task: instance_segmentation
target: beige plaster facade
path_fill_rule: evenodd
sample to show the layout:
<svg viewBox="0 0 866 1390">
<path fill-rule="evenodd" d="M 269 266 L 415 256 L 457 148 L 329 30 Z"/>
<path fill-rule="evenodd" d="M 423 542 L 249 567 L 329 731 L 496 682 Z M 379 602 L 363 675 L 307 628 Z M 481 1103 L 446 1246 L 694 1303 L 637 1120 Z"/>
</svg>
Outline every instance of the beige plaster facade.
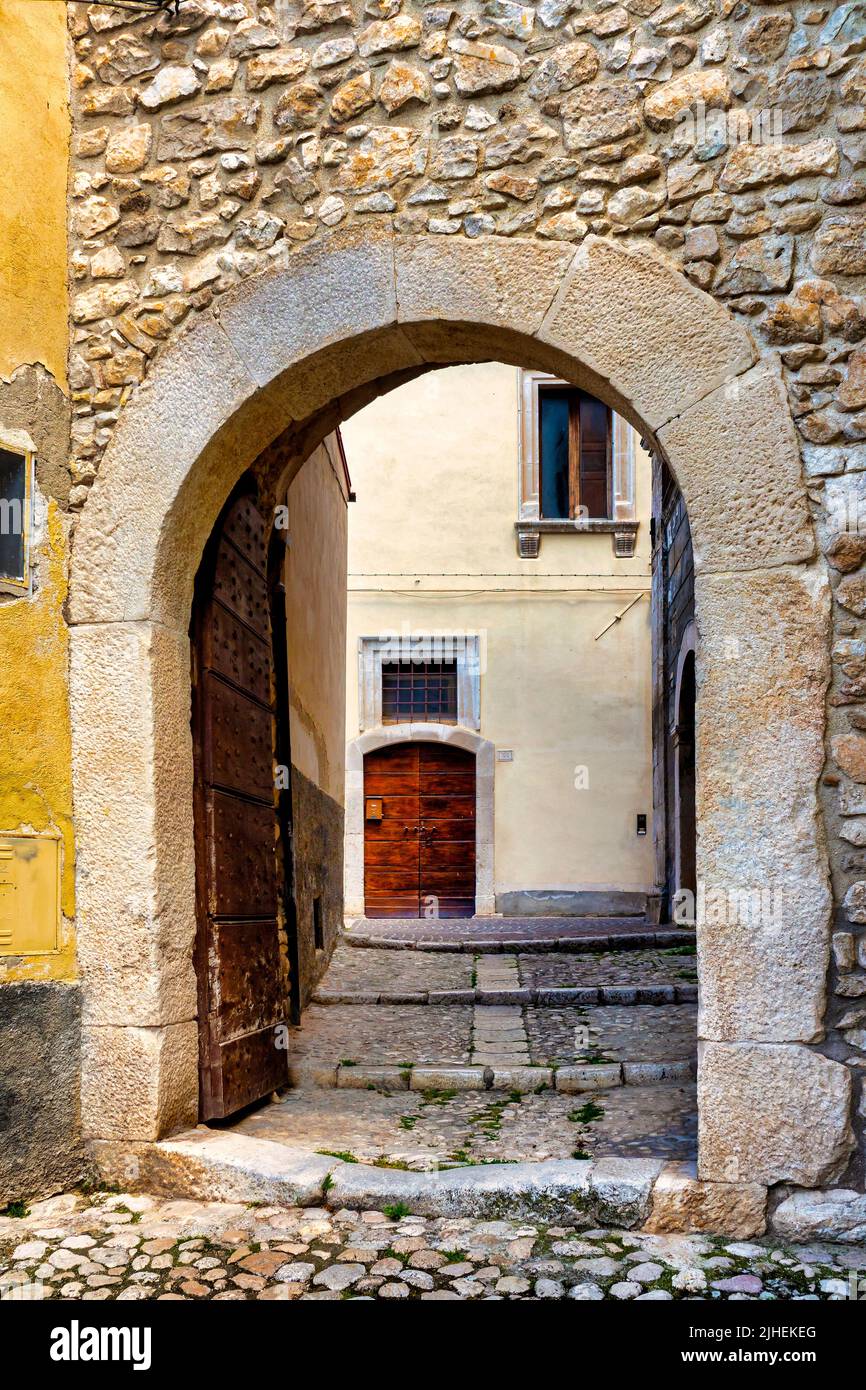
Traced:
<svg viewBox="0 0 866 1390">
<path fill-rule="evenodd" d="M 650 459 L 632 434 L 637 538 L 634 556 L 617 558 L 609 534 L 545 534 L 537 560 L 520 558 L 514 532 L 520 513 L 522 372 L 492 361 L 429 373 L 376 400 L 346 423 L 342 433 L 358 500 L 350 510 L 347 740 L 372 733 L 366 705 L 364 651 L 369 639 L 474 635 L 478 642 L 477 695 L 456 718 L 494 746 L 492 773 L 493 866 L 479 861 L 478 906 L 487 911 L 641 911 L 653 887 L 650 610 Z M 357 851 L 347 855 L 347 914 L 362 910 Z M 637 814 L 647 816 L 647 835 L 636 835 Z"/>
</svg>

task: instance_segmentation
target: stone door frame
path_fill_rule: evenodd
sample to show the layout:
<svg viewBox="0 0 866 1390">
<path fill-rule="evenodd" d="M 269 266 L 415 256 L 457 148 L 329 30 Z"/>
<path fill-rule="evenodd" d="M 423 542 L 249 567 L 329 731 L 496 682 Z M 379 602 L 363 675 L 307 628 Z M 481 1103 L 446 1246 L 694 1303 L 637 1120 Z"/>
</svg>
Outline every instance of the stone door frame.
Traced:
<svg viewBox="0 0 866 1390">
<path fill-rule="evenodd" d="M 346 917 L 363 917 L 365 909 L 364 886 L 364 758 L 367 753 L 398 744 L 419 742 L 440 743 L 472 752 L 475 758 L 476 816 L 476 879 L 475 912 L 477 916 L 490 916 L 495 912 L 494 874 L 494 744 L 464 726 L 418 722 L 379 726 L 360 735 L 347 744 L 345 801 L 346 847 L 344 880 Z"/>
<path fill-rule="evenodd" d="M 241 472 L 293 421 L 310 448 L 373 395 L 409 374 L 454 362 L 500 360 L 561 376 L 609 403 L 666 458 L 684 494 L 693 535 L 698 629 L 698 879 L 740 894 L 761 887 L 783 904 L 777 923 L 699 924 L 699 1169 L 709 1180 L 814 1183 L 840 1171 L 849 1150 L 850 1071 L 809 1048 L 822 1039 L 832 895 L 816 790 L 824 760 L 824 699 L 828 679 L 830 591 L 816 550 L 795 431 L 776 360 L 760 360 L 748 329 L 656 252 L 590 235 L 580 245 L 515 238 L 404 236 L 360 222 L 325 233 L 214 300 L 160 356 L 123 411 L 76 529 L 71 566 L 71 694 L 77 858 L 78 938 L 83 987 L 83 1128 L 90 1141 L 153 1140 L 195 1119 L 197 1098 L 189 659 L 188 628 L 193 578 L 215 518 Z M 755 1123 L 772 1103 L 772 1124 Z"/>
</svg>

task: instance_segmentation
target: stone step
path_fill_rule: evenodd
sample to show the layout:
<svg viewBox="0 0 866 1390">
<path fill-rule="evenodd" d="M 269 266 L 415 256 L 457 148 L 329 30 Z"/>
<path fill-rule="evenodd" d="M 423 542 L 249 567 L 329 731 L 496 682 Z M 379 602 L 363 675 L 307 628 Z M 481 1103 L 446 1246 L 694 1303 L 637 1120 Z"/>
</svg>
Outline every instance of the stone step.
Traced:
<svg viewBox="0 0 866 1390">
<path fill-rule="evenodd" d="M 614 951 L 657 949 L 696 944 L 694 931 L 678 928 L 667 930 L 642 930 L 582 935 L 564 935 L 542 930 L 531 937 L 515 938 L 471 935 L 456 937 L 393 936 L 355 929 L 347 930 L 341 939 L 352 948 L 400 951 L 404 950 L 435 953 L 500 954 L 528 954 L 552 952 L 599 953 Z"/>
<path fill-rule="evenodd" d="M 311 1002 L 323 1005 L 504 1005 L 554 1007 L 578 1005 L 660 1005 L 696 1002 L 698 997 L 698 984 L 686 983 L 679 985 L 614 986 L 530 989 L 526 988 L 429 990 L 405 991 L 347 990 L 322 986 L 313 994 Z"/>
<path fill-rule="evenodd" d="M 94 1149 L 104 1181 L 123 1180 L 128 1190 L 130 1163 L 134 1156 L 137 1188 L 156 1194 L 215 1201 L 248 1202 L 377 1211 L 398 1207 L 418 1215 L 520 1220 L 541 1217 L 556 1224 L 584 1229 L 606 1224 L 630 1229 L 644 1224 L 650 1215 L 653 1188 L 666 1165 L 663 1158 L 604 1157 L 594 1161 L 570 1159 L 523 1163 L 485 1163 L 419 1172 L 352 1162 L 238 1133 L 219 1132 L 200 1128 L 157 1143 L 119 1144 L 99 1140 Z"/>
<path fill-rule="evenodd" d="M 603 1062 L 554 1067 L 503 1061 L 495 1065 L 435 1063 L 430 1062 L 402 1065 L 358 1062 L 349 1064 L 307 1058 L 289 1063 L 290 1085 L 299 1088 L 341 1088 L 357 1090 L 408 1091 L 482 1091 L 499 1090 L 524 1094 L 547 1090 L 569 1095 L 604 1090 L 625 1085 L 644 1086 L 674 1081 L 687 1083 L 697 1074 L 694 1058 L 675 1058 L 663 1061 Z"/>
</svg>

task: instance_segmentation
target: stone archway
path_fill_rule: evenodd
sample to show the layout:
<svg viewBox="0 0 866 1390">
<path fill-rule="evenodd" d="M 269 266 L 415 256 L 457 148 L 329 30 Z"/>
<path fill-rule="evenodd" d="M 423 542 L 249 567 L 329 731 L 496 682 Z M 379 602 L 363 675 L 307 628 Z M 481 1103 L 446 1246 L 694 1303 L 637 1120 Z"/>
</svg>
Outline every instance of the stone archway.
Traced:
<svg viewBox="0 0 866 1390">
<path fill-rule="evenodd" d="M 823 763 L 823 699 L 828 677 L 829 586 L 814 546 L 796 438 L 781 381 L 730 314 L 655 254 L 593 236 L 578 246 L 492 237 L 449 241 L 351 228 L 329 234 L 224 296 L 166 351 L 123 415 L 79 524 L 73 555 L 71 598 L 75 800 L 78 835 L 79 942 L 84 988 L 83 1127 L 92 1140 L 151 1140 L 196 1117 L 193 873 L 187 624 L 195 570 L 215 516 L 241 471 L 291 420 L 308 422 L 312 442 L 355 408 L 359 387 L 444 363 L 495 358 L 553 372 L 603 398 L 641 430 L 672 466 L 689 510 L 695 554 L 699 655 L 698 873 L 724 891 L 774 893 L 785 909 L 770 928 L 750 919 L 700 927 L 700 1172 L 708 1180 L 819 1183 L 841 1170 L 850 1148 L 848 1070 L 807 1047 L 821 1038 L 831 899 L 815 788 Z"/>
<path fill-rule="evenodd" d="M 345 915 L 364 916 L 364 820 L 363 761 L 366 753 L 396 744 L 411 742 L 440 742 L 474 753 L 476 761 L 476 915 L 491 915 L 495 910 L 494 879 L 494 744 L 464 727 L 424 723 L 381 725 L 362 734 L 347 744 L 346 777 Z"/>
</svg>

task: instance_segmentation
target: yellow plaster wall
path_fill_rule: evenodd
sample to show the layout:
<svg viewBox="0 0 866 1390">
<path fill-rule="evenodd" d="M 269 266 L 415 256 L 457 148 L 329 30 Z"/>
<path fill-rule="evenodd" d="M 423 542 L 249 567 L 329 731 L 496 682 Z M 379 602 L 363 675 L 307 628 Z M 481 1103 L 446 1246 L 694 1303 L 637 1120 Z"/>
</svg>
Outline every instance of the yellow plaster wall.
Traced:
<svg viewBox="0 0 866 1390">
<path fill-rule="evenodd" d="M 23 423 L 16 415 L 15 373 L 40 362 L 65 393 L 67 336 L 66 201 L 69 135 L 67 88 L 66 6 L 58 1 L 0 0 L 0 143 L 0 432 Z M 74 975 L 74 848 L 72 819 L 71 742 L 68 703 L 68 643 L 63 611 L 67 588 L 68 524 L 56 502 L 37 493 L 32 555 L 33 589 L 28 597 L 0 596 L 0 831 L 59 832 L 62 838 L 61 949 L 56 954 L 27 957 L 0 957 L 0 980 L 67 979 Z"/>
<path fill-rule="evenodd" d="M 64 390 L 66 385 L 67 305 L 66 197 L 69 137 L 66 6 L 57 0 L 0 0 L 0 143 L 0 286 L 0 377 L 8 378 L 21 364 L 41 362 Z"/>
</svg>

